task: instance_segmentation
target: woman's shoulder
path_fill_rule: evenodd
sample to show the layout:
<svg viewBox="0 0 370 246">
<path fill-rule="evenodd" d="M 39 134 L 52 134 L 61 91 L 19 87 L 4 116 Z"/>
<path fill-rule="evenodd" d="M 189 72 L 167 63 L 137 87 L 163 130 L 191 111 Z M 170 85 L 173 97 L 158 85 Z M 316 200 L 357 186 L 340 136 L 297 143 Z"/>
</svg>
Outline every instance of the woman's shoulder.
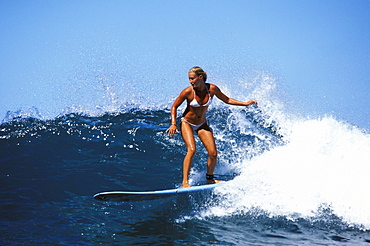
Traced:
<svg viewBox="0 0 370 246">
<path fill-rule="evenodd" d="M 219 90 L 218 86 L 214 84 L 207 83 L 209 86 L 209 90 Z"/>
<path fill-rule="evenodd" d="M 193 90 L 192 86 L 188 86 L 190 87 L 187 87 L 181 91 L 180 95 L 188 96 L 189 95 L 193 92 Z"/>
<path fill-rule="evenodd" d="M 188 93 L 193 92 L 193 87 L 191 86 L 186 87 L 184 90 L 183 88 L 183 92 Z"/>
</svg>

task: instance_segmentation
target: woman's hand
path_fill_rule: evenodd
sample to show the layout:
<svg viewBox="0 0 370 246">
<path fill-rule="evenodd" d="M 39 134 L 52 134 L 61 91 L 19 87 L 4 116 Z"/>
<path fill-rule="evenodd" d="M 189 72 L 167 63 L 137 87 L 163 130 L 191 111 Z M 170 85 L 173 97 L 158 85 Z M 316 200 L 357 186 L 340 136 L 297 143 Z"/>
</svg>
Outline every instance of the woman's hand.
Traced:
<svg viewBox="0 0 370 246">
<path fill-rule="evenodd" d="M 170 137 L 173 137 L 175 133 L 179 133 L 179 132 L 176 125 L 171 125 L 166 131 Z"/>
<path fill-rule="evenodd" d="M 247 107 L 248 106 L 255 104 L 257 105 L 258 104 L 257 101 L 252 99 L 253 100 L 249 100 L 248 103 Z"/>
</svg>

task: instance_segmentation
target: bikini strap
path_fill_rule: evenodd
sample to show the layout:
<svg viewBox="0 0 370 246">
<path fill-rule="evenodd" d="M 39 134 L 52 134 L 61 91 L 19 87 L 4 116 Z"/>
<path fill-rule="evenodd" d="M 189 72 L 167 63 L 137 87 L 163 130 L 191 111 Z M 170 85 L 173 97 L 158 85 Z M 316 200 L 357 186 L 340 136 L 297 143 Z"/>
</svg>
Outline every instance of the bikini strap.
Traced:
<svg viewBox="0 0 370 246">
<path fill-rule="evenodd" d="M 206 88 L 208 95 L 209 93 L 209 99 L 211 99 L 211 95 L 209 90 L 208 89 L 207 85 L 206 84 Z M 196 99 L 196 92 L 194 88 L 193 87 L 194 95 L 194 99 L 192 100 L 196 100 L 198 102 Z M 198 104 L 200 105 L 199 102 Z"/>
</svg>

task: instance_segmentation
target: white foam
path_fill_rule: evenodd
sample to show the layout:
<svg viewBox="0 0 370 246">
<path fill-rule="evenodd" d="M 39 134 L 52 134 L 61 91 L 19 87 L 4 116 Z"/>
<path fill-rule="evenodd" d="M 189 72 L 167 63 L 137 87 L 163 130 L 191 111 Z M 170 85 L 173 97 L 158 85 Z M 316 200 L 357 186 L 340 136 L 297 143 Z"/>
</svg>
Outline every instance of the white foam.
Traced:
<svg viewBox="0 0 370 246">
<path fill-rule="evenodd" d="M 222 216 L 243 213 L 257 207 L 273 215 L 281 215 L 293 217 L 313 217 L 321 206 L 330 206 L 334 214 L 342 218 L 346 223 L 361 225 L 368 229 L 370 228 L 370 214 L 368 210 L 370 206 L 370 197 L 367 189 L 370 185 L 370 135 L 357 128 L 329 117 L 319 119 L 296 121 L 292 123 L 291 133 L 287 136 L 287 143 L 250 160 L 242 161 L 241 174 L 232 181 L 227 186 L 221 187 L 217 190 L 224 198 L 221 203 L 208 209 L 204 214 Z"/>
</svg>

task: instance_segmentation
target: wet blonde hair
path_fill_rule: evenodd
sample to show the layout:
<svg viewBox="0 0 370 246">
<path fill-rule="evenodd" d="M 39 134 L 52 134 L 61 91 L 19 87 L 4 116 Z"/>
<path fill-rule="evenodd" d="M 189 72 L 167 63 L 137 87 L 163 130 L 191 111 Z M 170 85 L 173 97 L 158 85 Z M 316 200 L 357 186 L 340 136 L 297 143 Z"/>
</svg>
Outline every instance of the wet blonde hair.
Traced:
<svg viewBox="0 0 370 246">
<path fill-rule="evenodd" d="M 201 68 L 197 66 L 193 67 L 189 70 L 189 73 L 194 73 L 199 77 L 201 75 L 203 76 L 203 80 L 205 83 L 207 79 L 207 75 L 205 71 L 204 73 L 204 70 Z"/>
</svg>

